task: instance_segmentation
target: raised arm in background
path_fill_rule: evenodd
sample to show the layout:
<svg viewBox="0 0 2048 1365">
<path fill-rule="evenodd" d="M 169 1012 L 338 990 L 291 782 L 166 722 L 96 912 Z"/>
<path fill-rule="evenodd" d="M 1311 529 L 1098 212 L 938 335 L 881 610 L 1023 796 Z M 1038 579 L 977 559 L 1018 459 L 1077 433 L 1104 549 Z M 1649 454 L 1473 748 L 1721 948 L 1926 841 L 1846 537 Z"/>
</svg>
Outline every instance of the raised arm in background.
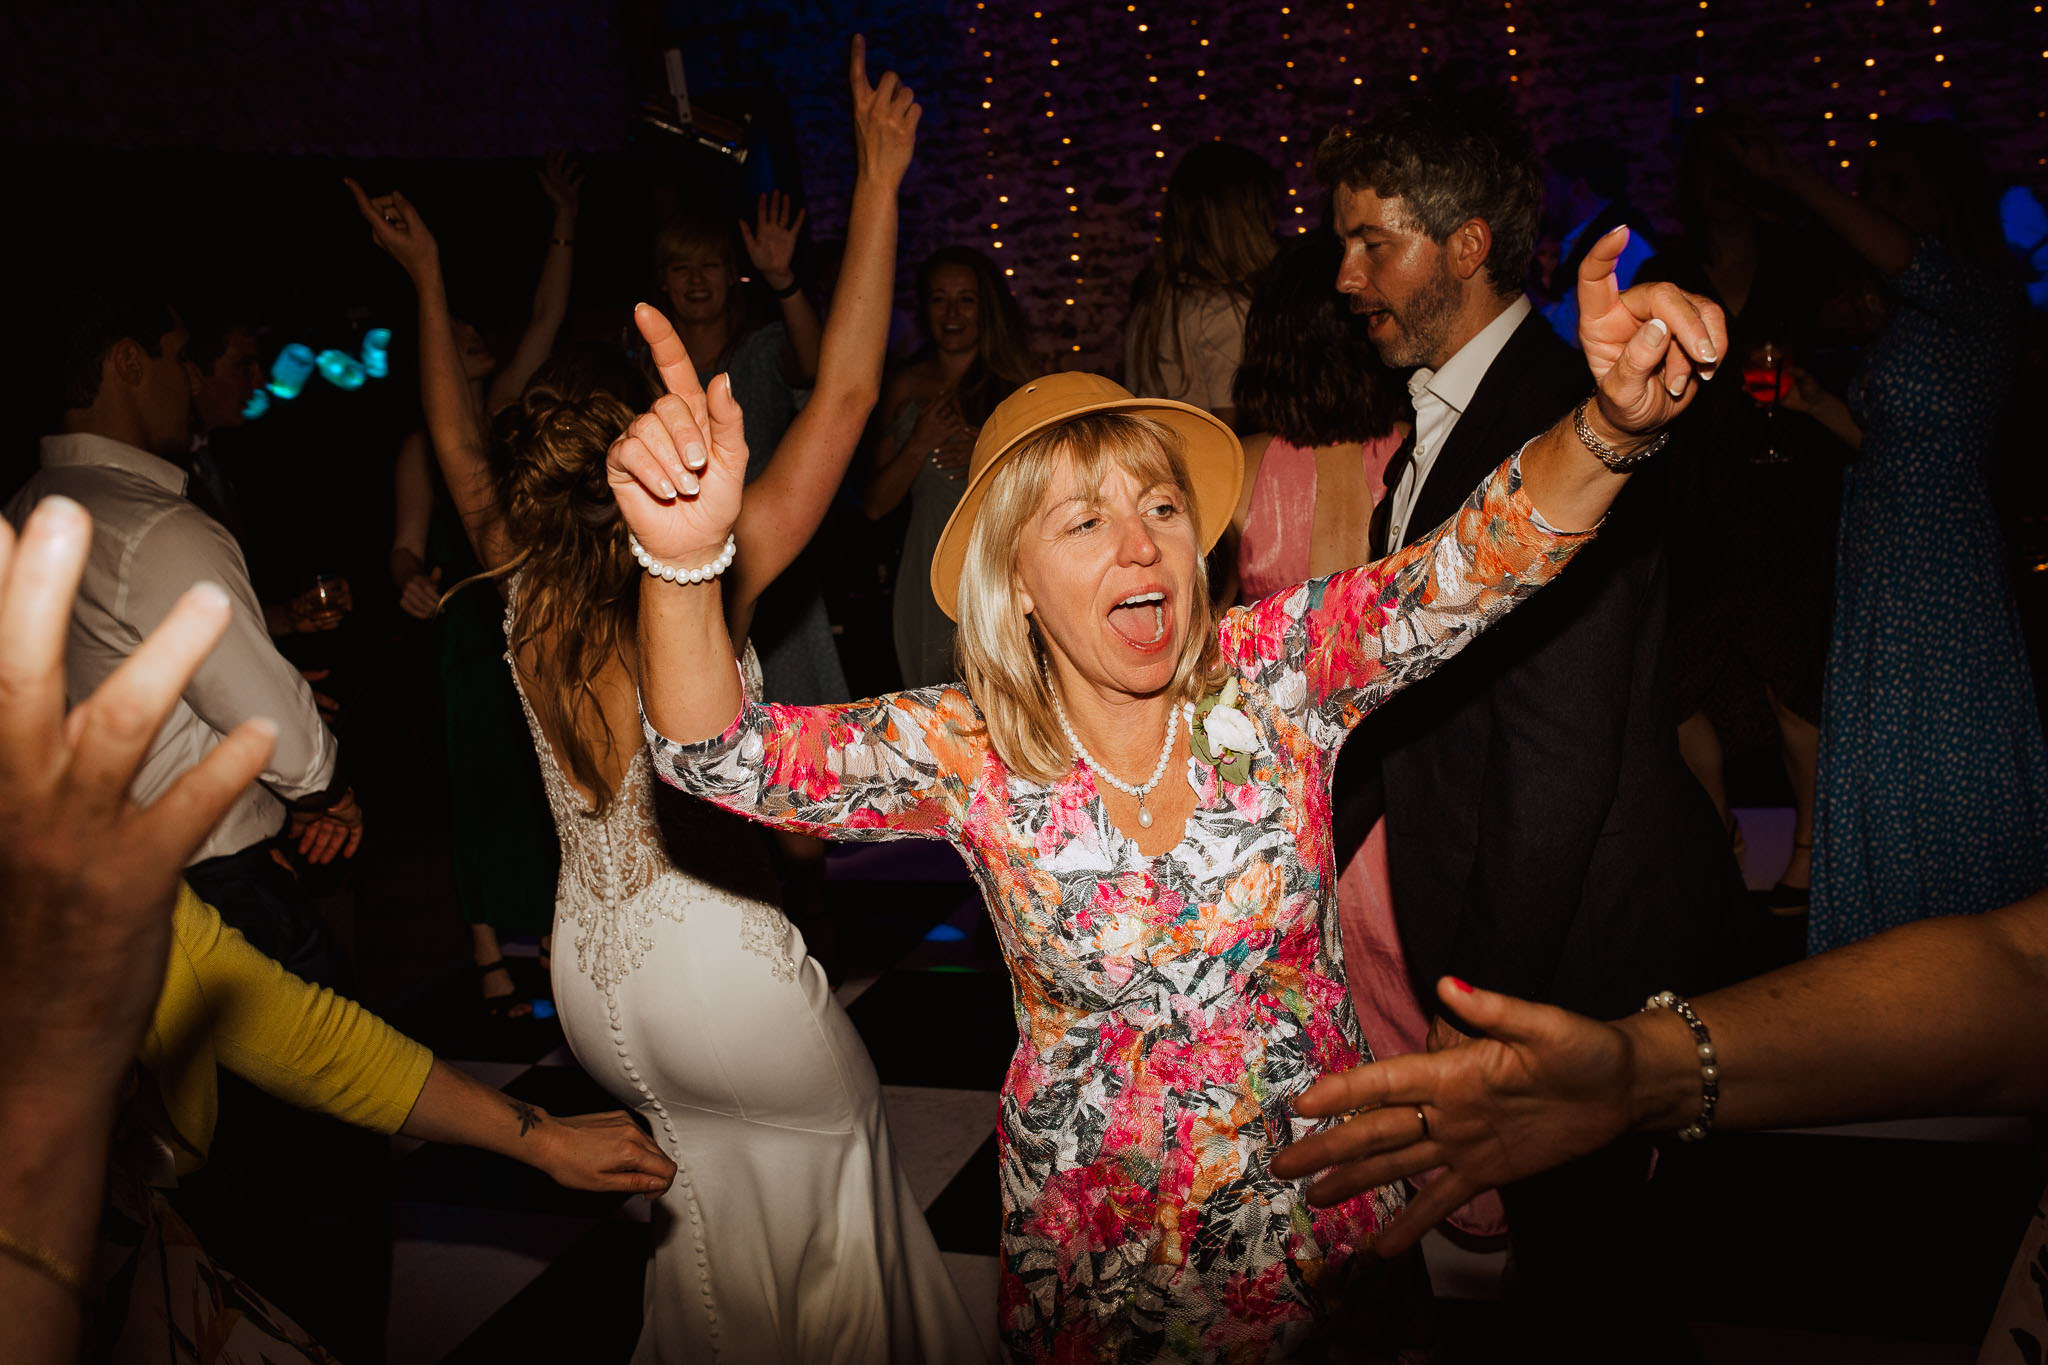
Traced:
<svg viewBox="0 0 2048 1365">
<path fill-rule="evenodd" d="M 465 531 L 481 565 L 497 570 L 513 558 L 487 461 L 486 437 L 469 388 L 455 336 L 435 240 L 404 195 L 394 192 L 372 200 L 354 180 L 346 182 L 372 232 L 374 241 L 397 261 L 413 281 L 417 295 L 422 397 L 428 435 Z"/>
<path fill-rule="evenodd" d="M 68 498 L 40 502 L 19 535 L 0 526 L 0 906 L 0 1133 L 0 1226 L 15 1252 L 0 1256 L 0 1359 L 28 1365 L 74 1360 L 79 1334 L 79 1300 L 65 1280 L 88 1266 L 99 1220 L 109 1137 L 120 1095 L 162 987 L 171 939 L 171 913 L 185 863 L 266 762 L 279 730 L 269 719 L 248 719 L 148 809 L 134 807 L 127 793 L 152 740 L 231 616 L 228 596 L 212 583 L 190 587 L 126 662 L 88 699 L 65 715 L 64 640 L 91 537 L 89 516 Z"/>
<path fill-rule="evenodd" d="M 1713 1038 L 1720 1091 L 1716 1128 L 1755 1129 L 1934 1114 L 2035 1112 L 2048 1107 L 2048 891 L 1998 911 L 1914 923 L 1691 1001 Z M 1445 1166 L 1375 1244 L 1387 1256 L 1407 1249 L 1435 1222 L 1476 1192 L 1529 1176 L 1634 1132 L 1667 1132 L 1695 1122 L 1702 1105 L 1701 1059 L 1690 1029 L 1669 1009 L 1650 1010 L 1610 1024 L 1471 987 L 1446 976 L 1438 994 L 1488 1036 L 1442 1052 L 1408 1055 L 1323 1078 L 1296 1100 L 1297 1112 L 1318 1118 L 1363 1109 L 1361 1116 L 1294 1144 L 1272 1161 L 1273 1174 L 1292 1179 L 1328 1169 L 1309 1190 L 1311 1204 L 1330 1205 L 1360 1190 Z M 1427 1107 L 1428 1133 L 1421 1132 L 1417 1107 Z"/>
<path fill-rule="evenodd" d="M 813 383 L 820 363 L 821 325 L 816 308 L 800 285 L 793 263 L 806 210 L 797 209 L 792 217 L 788 196 L 779 190 L 759 196 L 754 225 L 741 218 L 740 229 L 747 255 L 776 299 L 788 340 L 794 371 L 789 377 L 798 388 Z"/>
<path fill-rule="evenodd" d="M 856 35 L 850 47 L 849 78 L 853 100 L 857 170 L 843 264 L 826 323 L 814 393 L 785 432 L 770 463 L 750 487 L 733 531 L 741 550 L 729 576 L 726 604 L 732 637 L 744 639 L 759 595 L 802 552 L 831 506 L 878 397 L 885 354 L 895 278 L 899 188 L 910 163 L 921 109 L 893 71 L 871 86 L 866 75 L 864 40 Z M 636 311 L 636 323 L 652 343 L 656 324 L 683 353 L 667 320 L 643 303 Z M 682 404 L 672 383 L 669 394 L 635 424 L 656 422 L 664 404 Z"/>
<path fill-rule="evenodd" d="M 1730 143 L 1736 159 L 1750 175 L 1798 200 L 1847 243 L 1849 247 L 1887 278 L 1901 274 L 1912 260 L 1913 237 L 1899 220 L 1833 184 L 1813 169 L 1793 159 L 1777 133 L 1759 119 L 1747 124 Z"/>
<path fill-rule="evenodd" d="M 529 322 L 509 361 L 492 378 L 484 401 L 486 417 L 517 400 L 529 380 L 550 355 L 568 311 L 583 172 L 576 162 L 560 153 L 550 153 L 536 178 L 555 208 L 544 264 L 537 283 Z"/>
<path fill-rule="evenodd" d="M 406 437 L 394 467 L 394 529 L 388 567 L 393 584 L 398 589 L 400 609 L 420 620 L 432 619 L 437 613 L 441 594 L 439 567 L 428 567 L 426 557 L 434 499 L 428 462 L 430 458 L 424 433 L 416 431 Z"/>
</svg>

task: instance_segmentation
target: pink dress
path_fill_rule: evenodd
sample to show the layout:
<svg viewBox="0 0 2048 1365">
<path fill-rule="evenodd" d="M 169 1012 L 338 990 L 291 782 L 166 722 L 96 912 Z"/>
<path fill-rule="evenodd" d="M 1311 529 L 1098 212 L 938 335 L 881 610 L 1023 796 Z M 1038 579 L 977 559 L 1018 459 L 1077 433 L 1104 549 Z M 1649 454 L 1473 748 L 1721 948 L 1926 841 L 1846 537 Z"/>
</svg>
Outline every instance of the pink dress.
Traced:
<svg viewBox="0 0 2048 1365">
<path fill-rule="evenodd" d="M 1359 1026 L 1375 1057 L 1382 1058 L 1425 1050 L 1428 1015 L 1414 995 L 1394 916 L 1383 818 L 1357 849 L 1339 849 L 1338 914 L 1343 939 L 1347 984 Z M 1274 436 L 1267 447 L 1256 478 L 1239 547 L 1240 600 L 1249 605 L 1310 577 L 1310 538 L 1318 486 L 1314 449 L 1294 445 Z M 1456 1226 L 1476 1236 L 1498 1236 L 1507 1227 L 1498 1196 L 1487 1192 L 1464 1206 L 1451 1219 Z M 1362 458 L 1374 505 L 1385 495 L 1384 469 L 1404 438 L 1398 431 L 1364 445 Z"/>
</svg>

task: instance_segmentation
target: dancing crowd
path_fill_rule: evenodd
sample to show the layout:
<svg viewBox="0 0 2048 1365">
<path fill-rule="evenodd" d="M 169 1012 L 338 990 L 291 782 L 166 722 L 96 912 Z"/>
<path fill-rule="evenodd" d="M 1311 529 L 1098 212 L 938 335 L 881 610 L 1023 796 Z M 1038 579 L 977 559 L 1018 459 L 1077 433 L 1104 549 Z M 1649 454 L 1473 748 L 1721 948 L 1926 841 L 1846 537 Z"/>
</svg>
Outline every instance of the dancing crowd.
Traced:
<svg viewBox="0 0 2048 1365">
<path fill-rule="evenodd" d="M 1120 376 L 1054 369 L 989 257 L 962 243 L 898 263 L 898 203 L 923 108 L 851 43 L 852 179 L 843 242 L 807 251 L 802 206 L 766 193 L 736 225 L 717 194 L 677 204 L 652 241 L 649 300 L 571 325 L 583 170 L 552 156 L 538 178 L 553 211 L 528 321 L 507 353 L 453 310 L 443 241 L 402 184 L 346 183 L 364 232 L 409 284 L 417 325 L 390 353 L 419 396 L 417 429 L 393 432 L 389 580 L 258 589 L 254 501 L 223 454 L 265 377 L 266 320 L 225 282 L 97 281 L 50 318 L 46 431 L 0 550 L 0 1358 L 322 1362 L 381 1350 L 376 1172 L 391 1133 L 504 1153 L 572 1188 L 646 1195 L 654 1225 L 636 1361 L 1424 1361 L 1441 1357 L 1420 1236 L 1439 1221 L 1513 1247 L 1516 1328 L 1534 1359 L 1695 1358 L 1650 1194 L 1660 1146 L 1739 1128 L 2048 1107 L 2048 751 L 2000 521 L 2014 388 L 2040 358 L 2024 260 L 2000 233 L 1997 181 L 1954 124 L 1896 129 L 1853 194 L 1798 162 L 1759 114 L 1714 113 L 1688 127 L 1668 238 L 1630 203 L 1626 157 L 1593 138 L 1540 151 L 1503 105 L 1410 94 L 1320 143 L 1324 221 L 1283 239 L 1278 174 L 1256 151 L 1215 141 L 1180 158 L 1124 330 Z M 379 833 L 353 782 L 345 704 L 306 651 L 373 595 L 436 629 L 453 882 L 486 1020 L 555 1013 L 578 1063 L 622 1108 L 558 1115 L 485 1086 L 354 1002 L 355 973 L 312 889 Z M 831 841 L 943 840 L 972 874 L 1010 975 L 1018 1037 L 998 1101 L 998 1320 L 967 1310 L 893 1150 L 875 1067 L 836 996 Z M 1730 754 L 1770 750 L 1795 816 L 1790 859 L 1770 867 L 1731 804 Z M 892 646 L 856 658 L 839 584 L 884 581 Z M 1991 1340 L 2048 1340 L 2027 1276 L 2036 1224 Z M 538 938 L 549 988 L 533 999 L 505 953 Z"/>
</svg>

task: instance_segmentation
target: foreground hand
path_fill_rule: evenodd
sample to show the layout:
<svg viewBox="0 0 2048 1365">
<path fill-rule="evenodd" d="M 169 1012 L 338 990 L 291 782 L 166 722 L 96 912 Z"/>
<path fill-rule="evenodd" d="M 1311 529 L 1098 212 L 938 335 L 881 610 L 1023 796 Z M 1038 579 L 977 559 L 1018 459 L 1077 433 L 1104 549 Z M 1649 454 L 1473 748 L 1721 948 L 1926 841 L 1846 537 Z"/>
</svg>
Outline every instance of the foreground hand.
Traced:
<svg viewBox="0 0 2048 1365">
<path fill-rule="evenodd" d="M 355 180 L 344 177 L 344 181 L 356 201 L 359 211 L 370 226 L 373 241 L 390 255 L 416 280 L 423 271 L 438 266 L 438 246 L 433 236 L 405 197 L 397 192 L 370 198 Z"/>
<path fill-rule="evenodd" d="M 914 94 L 893 71 L 885 74 L 879 83 L 871 86 L 866 76 L 864 35 L 855 34 L 849 50 L 849 83 L 853 97 L 857 175 L 892 185 L 899 183 L 909 167 L 922 108 L 915 103 Z"/>
<path fill-rule="evenodd" d="M 795 281 L 792 263 L 806 211 L 798 208 L 792 217 L 789 197 L 779 190 L 759 196 L 754 224 L 750 227 L 744 218 L 739 224 L 747 255 L 772 290 L 784 290 Z"/>
<path fill-rule="evenodd" d="M 538 1144 L 533 1164 L 564 1187 L 582 1190 L 645 1193 L 651 1200 L 669 1188 L 676 1166 L 624 1111 L 553 1117 L 535 1109 L 526 1111 L 539 1120 L 530 1137 Z"/>
<path fill-rule="evenodd" d="M 1412 1247 L 1427 1229 L 1478 1193 L 1527 1176 L 1604 1146 L 1629 1129 L 1633 1055 L 1621 1030 L 1562 1010 L 1455 985 L 1445 977 L 1438 992 L 1465 1019 L 1491 1036 L 1438 1052 L 1406 1055 L 1322 1078 L 1295 1100 L 1296 1112 L 1312 1118 L 1365 1110 L 1344 1123 L 1289 1145 L 1272 1159 L 1272 1172 L 1286 1179 L 1322 1173 L 1307 1193 L 1310 1204 L 1327 1207 L 1363 1191 L 1444 1166 L 1444 1173 L 1421 1189 L 1373 1245 L 1388 1257 Z M 1428 1137 L 1415 1113 L 1419 1106 L 1428 1119 Z"/>
<path fill-rule="evenodd" d="M 1596 242 L 1580 267 L 1577 289 L 1582 349 L 1597 386 L 1596 408 L 1608 426 L 1627 437 L 1649 436 L 1689 406 L 1700 381 L 1711 378 L 1728 346 L 1725 321 L 1721 308 L 1705 297 L 1689 294 L 1668 283 L 1643 284 L 1622 292 L 1613 272 L 1629 239 L 1627 227 L 1618 227 Z"/>
<path fill-rule="evenodd" d="M 269 720 L 246 721 L 145 810 L 133 804 L 129 787 L 161 725 L 231 618 L 228 596 L 210 583 L 194 587 L 92 696 L 66 715 L 64 653 L 73 600 L 91 539 L 90 519 L 74 502 L 52 497 L 38 505 L 19 536 L 0 525 L 0 905 L 0 1080 L 80 1096 L 117 1079 L 130 1064 L 158 998 L 169 951 L 171 907 L 187 860 L 269 759 L 278 730 Z"/>
<path fill-rule="evenodd" d="M 363 835 L 363 813 L 351 790 L 324 810 L 292 811 L 289 820 L 287 838 L 295 842 L 298 853 L 310 864 L 320 865 L 352 857 L 360 845 Z"/>
<path fill-rule="evenodd" d="M 748 455 L 740 409 L 726 374 L 715 375 L 708 392 L 700 385 L 688 353 L 664 313 L 644 303 L 635 308 L 635 323 L 646 341 L 666 391 L 609 447 L 606 478 L 630 530 L 650 555 L 668 564 L 691 569 L 718 557 L 738 518 Z"/>
</svg>

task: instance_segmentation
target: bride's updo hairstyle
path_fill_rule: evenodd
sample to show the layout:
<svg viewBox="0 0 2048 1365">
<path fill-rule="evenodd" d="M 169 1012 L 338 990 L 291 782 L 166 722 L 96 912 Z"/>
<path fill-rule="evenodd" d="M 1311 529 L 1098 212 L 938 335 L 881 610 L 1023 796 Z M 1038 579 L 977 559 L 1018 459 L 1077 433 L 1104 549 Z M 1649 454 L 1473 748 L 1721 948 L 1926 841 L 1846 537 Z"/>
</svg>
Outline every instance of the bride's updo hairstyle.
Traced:
<svg viewBox="0 0 2048 1365">
<path fill-rule="evenodd" d="M 528 690 L 531 703 L 564 765 L 593 797 L 593 814 L 607 809 L 612 793 L 586 734 L 600 735 L 608 757 L 616 745 L 590 682 L 634 634 L 641 570 L 626 546 L 627 528 L 608 485 L 605 466 L 609 447 L 657 396 L 645 375 L 617 348 L 588 342 L 552 358 L 537 371 L 518 401 L 493 416 L 491 452 L 507 539 L 522 551 L 508 568 L 522 574 L 509 645 L 539 685 Z"/>
<path fill-rule="evenodd" d="M 991 747 L 1011 771 L 1034 782 L 1052 784 L 1071 768 L 1075 760 L 1060 727 L 1046 676 L 1046 643 L 1037 621 L 1025 613 L 1017 568 L 1018 548 L 1049 491 L 1062 481 L 1070 465 L 1092 497 L 1115 467 L 1123 469 L 1145 487 L 1170 485 L 1178 489 L 1198 527 L 1205 521 L 1178 432 L 1168 423 L 1136 411 L 1096 411 L 1034 433 L 1016 445 L 994 472 L 973 523 L 958 581 L 956 655 L 967 690 L 983 716 Z M 1175 703 L 1204 696 L 1221 685 L 1224 672 L 1217 635 L 1218 619 L 1208 594 L 1205 548 L 1213 538 L 1198 531 L 1194 582 L 1198 588 L 1167 695 Z"/>
</svg>

